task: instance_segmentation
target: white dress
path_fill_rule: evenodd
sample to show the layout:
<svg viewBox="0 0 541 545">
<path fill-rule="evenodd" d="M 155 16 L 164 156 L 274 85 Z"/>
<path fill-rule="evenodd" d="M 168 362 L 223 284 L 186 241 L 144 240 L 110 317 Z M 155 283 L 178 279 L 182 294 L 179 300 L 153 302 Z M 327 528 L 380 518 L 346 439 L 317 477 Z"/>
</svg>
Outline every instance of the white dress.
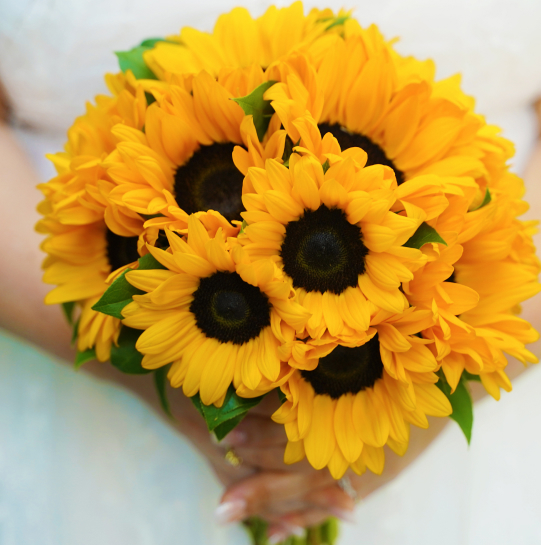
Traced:
<svg viewBox="0 0 541 545">
<path fill-rule="evenodd" d="M 5 334 L 0 334 L 0 545 L 171 545 L 175 544 L 242 545 L 248 542 L 240 528 L 219 529 L 211 519 L 221 491 L 209 468 L 184 439 L 167 427 L 132 395 L 69 368 Z M 539 418 L 541 414 L 541 368 L 533 369 L 515 382 L 514 391 L 497 403 L 488 398 L 476 406 L 473 440 L 469 450 L 457 426 L 451 425 L 413 466 L 358 507 L 356 525 L 343 525 L 342 545 L 496 545 L 541 543 L 541 486 Z M 177 0 L 0 0 L 0 75 L 14 107 L 18 135 L 44 180 L 53 173 L 43 154 L 60 150 L 67 127 L 83 111 L 84 101 L 105 90 L 101 75 L 117 69 L 113 51 L 131 48 L 144 38 L 174 33 L 184 24 L 209 30 L 218 14 L 235 6 L 228 0 L 181 2 Z M 364 26 L 375 21 L 388 37 L 401 36 L 400 52 L 436 60 L 439 78 L 462 71 L 464 90 L 477 97 L 477 108 L 492 123 L 499 124 L 518 147 L 513 169 L 520 174 L 536 139 L 536 125 L 531 104 L 541 93 L 541 5 L 538 0 L 359 0 L 355 14 Z M 256 14 L 263 12 L 268 3 L 254 0 L 243 2 Z"/>
</svg>

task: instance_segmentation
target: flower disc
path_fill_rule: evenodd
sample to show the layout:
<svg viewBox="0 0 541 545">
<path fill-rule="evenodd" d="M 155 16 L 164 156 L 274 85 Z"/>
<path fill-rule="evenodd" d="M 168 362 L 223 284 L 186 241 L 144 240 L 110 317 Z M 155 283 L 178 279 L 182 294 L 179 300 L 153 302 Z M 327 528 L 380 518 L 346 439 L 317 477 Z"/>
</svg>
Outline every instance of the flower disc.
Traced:
<svg viewBox="0 0 541 545">
<path fill-rule="evenodd" d="M 139 254 L 137 249 L 138 237 L 125 237 L 117 235 L 108 228 L 106 231 L 106 251 L 108 260 L 112 271 L 119 269 L 136 261 L 139 259 Z"/>
<path fill-rule="evenodd" d="M 320 123 L 318 126 L 322 135 L 329 132 L 337 139 L 341 149 L 344 150 L 354 147 L 358 147 L 364 150 L 367 154 L 367 161 L 366 166 L 379 164 L 388 166 L 394 170 L 398 186 L 405 181 L 404 173 L 396 167 L 392 160 L 388 158 L 384 150 L 377 144 L 367 136 L 357 133 L 350 132 L 343 128 L 337 124 Z"/>
<path fill-rule="evenodd" d="M 210 276 L 201 279 L 199 287 L 193 295 L 194 299 L 190 306 L 190 310 L 195 316 L 197 325 L 204 333 L 208 337 L 217 339 L 222 342 L 230 342 L 241 345 L 258 336 L 263 329 L 270 325 L 270 318 L 271 308 L 267 297 L 256 287 L 244 282 L 238 274 L 219 271 Z"/>
<path fill-rule="evenodd" d="M 338 399 L 342 396 L 349 393 L 354 394 L 374 386 L 375 382 L 382 377 L 384 367 L 381 358 L 377 333 L 373 338 L 362 346 L 350 347 L 339 345 L 328 355 L 320 359 L 317 367 L 312 371 L 301 370 L 301 375 L 304 380 L 310 383 L 315 393 L 319 395 L 327 395 L 334 399 Z"/>
<path fill-rule="evenodd" d="M 191 214 L 199 211 L 216 210 L 229 220 L 240 220 L 240 213 L 244 210 L 241 199 L 243 175 L 234 165 L 232 156 L 235 145 L 231 143 L 216 143 L 209 146 L 202 146 L 190 159 L 187 163 L 179 167 L 176 171 L 174 184 L 177 201 L 187 214 Z"/>
<path fill-rule="evenodd" d="M 294 287 L 303 287 L 307 292 L 316 291 L 322 293 L 329 291 L 339 295 L 348 287 L 355 287 L 358 282 L 358 276 L 365 272 L 364 256 L 369 252 L 362 242 L 361 229 L 356 225 L 349 223 L 344 212 L 338 208 L 331 209 L 323 205 L 314 211 L 306 209 L 302 217 L 288 225 L 281 251 L 285 272 L 292 278 Z"/>
</svg>

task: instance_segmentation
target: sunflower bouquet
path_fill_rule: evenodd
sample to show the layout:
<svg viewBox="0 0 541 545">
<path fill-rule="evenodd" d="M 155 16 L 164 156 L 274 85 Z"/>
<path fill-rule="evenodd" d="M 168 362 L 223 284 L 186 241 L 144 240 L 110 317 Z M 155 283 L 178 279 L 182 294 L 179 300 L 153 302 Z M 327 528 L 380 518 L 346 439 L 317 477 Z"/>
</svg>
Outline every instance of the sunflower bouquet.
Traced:
<svg viewBox="0 0 541 545">
<path fill-rule="evenodd" d="M 191 398 L 217 439 L 223 439 L 264 396 L 276 389 L 283 403 L 271 419 L 284 426 L 288 441 L 283 460 L 290 465 L 306 458 L 315 469 L 327 469 L 338 480 L 348 471 L 382 473 L 385 445 L 400 456 L 407 451 L 410 425 L 428 428 L 427 415 L 454 418 L 470 441 L 473 416 L 467 381 L 479 381 L 495 399 L 512 386 L 505 372 L 507 354 L 525 363 L 538 361 L 525 345 L 539 338 L 530 324 L 519 317 L 520 303 L 537 293 L 540 265 L 531 239 L 537 224 L 518 219 L 526 210 L 523 181 L 508 170 L 514 146 L 474 111 L 474 100 L 461 92 L 459 76 L 436 82 L 434 63 L 400 55 L 374 25 L 364 29 L 349 13 L 315 9 L 305 16 L 300 2 L 283 9 L 272 7 L 255 20 L 241 7 L 219 17 L 212 34 L 184 27 L 179 35 L 145 41 L 130 51 L 117 53 L 121 73 L 105 76 L 111 94 L 99 97 L 70 128 L 65 151 L 51 156 L 58 175 L 39 187 L 45 196 L 37 229 L 45 235 L 44 281 L 55 285 L 45 302 L 62 304 L 74 328 L 78 367 L 91 359 L 108 362 L 128 374 L 154 373 L 161 402 L 167 411 L 166 382 Z M 311 543 L 332 543 L 335 529 L 328 525 L 311 536 Z"/>
</svg>

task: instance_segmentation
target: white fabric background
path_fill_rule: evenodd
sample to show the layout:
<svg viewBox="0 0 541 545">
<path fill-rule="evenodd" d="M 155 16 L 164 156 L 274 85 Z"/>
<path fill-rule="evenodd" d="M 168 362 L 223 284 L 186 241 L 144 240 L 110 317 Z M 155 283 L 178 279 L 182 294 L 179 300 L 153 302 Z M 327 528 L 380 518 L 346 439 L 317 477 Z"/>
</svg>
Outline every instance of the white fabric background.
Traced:
<svg viewBox="0 0 541 545">
<path fill-rule="evenodd" d="M 0 543 L 7 545 L 170 545 L 182 543 L 213 545 L 246 543 L 239 529 L 217 530 L 211 518 L 220 490 L 200 457 L 131 395 L 71 370 L 6 336 L 0 336 Z M 358 507 L 356 525 L 344 525 L 342 545 L 429 545 L 541 544 L 541 484 L 539 419 L 541 415 L 541 368 L 533 369 L 516 381 L 514 391 L 497 403 L 489 398 L 476 406 L 473 440 L 469 449 L 454 423 L 426 453 L 400 477 Z M 218 14 L 234 6 L 229 0 L 191 2 L 167 0 L 0 0 L 0 76 L 13 103 L 18 134 L 44 180 L 53 172 L 43 154 L 60 150 L 67 127 L 83 110 L 84 101 L 105 90 L 102 73 L 117 70 L 113 51 L 128 49 L 146 37 L 175 33 L 183 24 L 209 30 Z M 462 71 L 464 89 L 477 97 L 478 109 L 492 122 L 502 126 L 518 148 L 513 168 L 520 173 L 536 139 L 536 127 L 530 103 L 541 94 L 541 3 L 537 0 L 381 0 L 357 2 L 355 14 L 364 25 L 375 21 L 387 36 L 402 36 L 398 48 L 403 53 L 436 60 L 439 78 Z M 265 9 L 267 2 L 243 2 L 256 15 Z M 538 298 L 526 306 L 533 310 L 538 303 Z"/>
</svg>

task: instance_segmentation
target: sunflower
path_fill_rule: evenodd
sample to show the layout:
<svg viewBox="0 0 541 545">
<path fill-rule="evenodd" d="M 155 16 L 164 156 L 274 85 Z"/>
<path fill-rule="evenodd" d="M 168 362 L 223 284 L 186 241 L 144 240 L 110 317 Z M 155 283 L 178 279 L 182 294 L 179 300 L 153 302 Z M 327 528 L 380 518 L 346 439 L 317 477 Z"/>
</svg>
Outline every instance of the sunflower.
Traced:
<svg viewBox="0 0 541 545">
<path fill-rule="evenodd" d="M 483 118 L 473 112 L 474 101 L 460 90 L 460 80 L 457 76 L 435 83 L 433 64 L 400 56 L 374 26 L 363 30 L 355 20 L 351 19 L 344 23 L 343 35 L 335 35 L 332 47 L 323 49 L 316 46 L 309 46 L 302 51 L 317 74 L 315 81 L 307 72 L 289 80 L 282 80 L 266 92 L 265 97 L 270 100 L 293 142 L 297 142 L 302 136 L 293 124 L 294 120 L 307 112 L 317 121 L 322 135 L 330 133 L 337 139 L 342 150 L 360 146 L 368 155 L 367 165 L 380 164 L 388 166 L 394 170 L 398 184 L 421 175 L 435 175 L 447 177 L 472 177 L 479 187 L 478 204 L 482 201 L 486 187 L 495 186 L 506 169 L 506 162 L 512 154 L 512 144 L 498 136 L 499 129 L 486 125 Z M 302 138 L 299 145 L 306 146 Z"/>
<path fill-rule="evenodd" d="M 436 385 L 438 363 L 426 344 L 432 342 L 417 337 L 417 333 L 433 322 L 431 312 L 410 308 L 400 315 L 380 310 L 372 314 L 367 337 L 359 344 L 346 344 L 330 337 L 307 341 L 301 349 L 298 342 L 289 344 L 289 364 L 297 369 L 281 388 L 287 399 L 272 417 L 275 422 L 284 424 L 288 440 L 284 460 L 288 465 L 306 458 L 315 469 L 327 467 L 335 479 L 341 478 L 349 467 L 360 475 L 367 467 L 376 474 L 383 472 L 385 443 L 401 456 L 406 451 L 409 439 L 409 423 L 425 428 L 429 425 L 425 415 L 448 416 L 452 411 L 449 401 Z"/>
<path fill-rule="evenodd" d="M 146 227 L 155 229 L 167 227 L 181 231 L 186 229 L 188 216 L 193 213 L 208 213 L 210 223 L 231 230 L 231 223 L 240 220 L 243 174 L 235 165 L 234 156 L 244 168 L 263 162 L 269 152 L 272 156 L 282 157 L 286 132 L 277 130 L 276 123 L 270 125 L 264 145 L 258 141 L 252 117 L 246 117 L 239 105 L 232 101 L 233 95 L 205 71 L 182 83 L 177 77 L 176 83 L 162 85 L 156 93 L 157 101 L 147 109 L 144 130 L 121 125 L 112 128 L 119 143 L 106 160 L 107 174 L 115 182 L 107 197 L 112 206 L 144 216 L 161 216 L 150 220 Z"/>
<path fill-rule="evenodd" d="M 36 229 L 47 236 L 41 247 L 48 255 L 43 264 L 45 282 L 57 285 L 45 298 L 47 304 L 78 302 L 82 312 L 78 323 L 78 351 L 84 351 L 95 346 L 97 358 L 102 361 L 109 359 L 111 345 L 118 335 L 120 320 L 96 312 L 90 309 L 106 290 L 109 275 L 138 259 L 137 244 L 138 236 L 143 230 L 143 220 L 133 213 L 110 206 L 107 214 L 106 187 L 109 183 L 102 161 L 114 147 L 115 141 L 110 129 L 121 120 L 129 126 L 142 127 L 146 102 L 142 89 L 136 87 L 134 80 L 118 75 L 105 77 L 113 96 L 97 96 L 95 105 L 88 104 L 86 114 L 77 119 L 68 132 L 68 141 L 63 152 L 50 156 L 57 170 L 57 176 L 39 187 L 45 196 L 37 209 L 44 217 L 38 222 Z M 123 237 L 115 231 L 118 223 L 115 218 L 122 218 L 121 223 L 130 227 L 122 230 Z"/>
<path fill-rule="evenodd" d="M 282 276 L 271 260 L 250 261 L 245 251 L 232 239 L 227 240 L 220 228 L 212 239 L 201 221 L 193 215 L 188 220 L 187 241 L 166 229 L 170 247 L 169 251 L 148 247 L 153 256 L 165 266 L 166 270 L 129 271 L 126 277 L 131 284 L 148 293 L 134 297 L 134 301 L 124 309 L 124 325 L 144 330 L 135 347 L 144 355 L 142 365 L 150 370 L 172 363 L 168 376 L 173 387 L 182 387 L 184 394 L 190 397 L 199 392 L 204 404 L 220 406 L 231 382 L 237 389 L 242 386 L 254 395 L 260 395 L 276 387 L 290 375 L 291 369 L 279 359 L 278 350 L 283 343 L 293 341 L 296 331 L 303 328 L 310 314 L 293 300 L 294 293 L 290 285 Z"/>
<path fill-rule="evenodd" d="M 503 369 L 507 364 L 505 353 L 514 357 L 523 363 L 537 363 L 539 358 L 524 346 L 539 339 L 539 334 L 527 321 L 515 315 L 520 311 L 520 303 L 536 295 L 541 289 L 538 279 L 540 268 L 531 236 L 536 230 L 536 222 L 522 222 L 512 214 L 513 204 L 507 195 L 499 195 L 489 207 L 494 209 L 490 219 L 476 235 L 463 243 L 464 252 L 455 265 L 453 281 L 475 290 L 481 297 L 477 306 L 461 314 L 461 320 L 476 330 L 477 336 L 483 339 L 489 347 L 492 357 L 489 364 L 479 373 L 482 382 L 488 392 L 498 400 L 500 395 L 499 388 L 510 391 L 511 385 Z"/>
<path fill-rule="evenodd" d="M 145 62 L 161 80 L 167 80 L 174 74 L 198 73 L 204 70 L 216 77 L 225 69 L 236 68 L 249 68 L 255 66 L 266 68 L 273 62 L 293 51 L 301 50 L 311 45 L 316 48 L 327 48 L 332 44 L 334 35 L 341 31 L 347 15 L 343 10 L 336 17 L 330 9 L 322 10 L 314 9 L 305 17 L 302 2 L 295 2 L 290 7 L 280 8 L 272 6 L 259 18 L 254 19 L 245 8 L 235 8 L 230 12 L 219 17 L 212 33 L 202 32 L 189 27 L 182 28 L 180 35 L 167 36 L 167 41 L 158 42 L 155 47 L 144 54 Z"/>
<path fill-rule="evenodd" d="M 243 202 L 247 211 L 242 214 L 248 225 L 238 239 L 253 258 L 270 257 L 281 267 L 296 289 L 298 300 L 312 315 L 306 326 L 306 334 L 314 338 L 320 337 L 328 330 L 331 335 L 352 338 L 368 330 L 371 303 L 392 313 L 401 313 L 409 304 L 400 289 L 401 283 L 413 279 L 412 270 L 419 267 L 425 259 L 420 251 L 402 246 L 414 233 L 422 221 L 447 205 L 438 180 L 426 179 L 417 185 L 414 180 L 403 185 L 403 202 L 397 200 L 399 190 L 392 169 L 381 165 L 365 167 L 366 153 L 356 147 L 342 153 L 335 139 L 329 136 L 322 141 L 318 129 L 308 121 L 306 127 L 313 129 L 312 138 L 315 147 L 329 144 L 334 153 L 325 154 L 333 163 L 326 171 L 317 159 L 308 153 L 302 157 L 298 154 L 291 155 L 288 168 L 273 159 L 266 161 L 266 169 L 250 168 L 244 183 Z"/>
<path fill-rule="evenodd" d="M 525 363 L 539 361 L 524 345 L 536 341 L 539 335 L 527 321 L 516 316 L 517 305 L 538 292 L 541 288 L 538 282 L 539 267 L 531 237 L 536 222 L 522 222 L 516 218 L 516 211 L 523 207 L 511 194 L 493 189 L 491 202 L 478 210 L 465 214 L 456 233 L 442 233 L 449 242 L 447 249 L 435 244 L 423 247 L 428 263 L 415 272 L 413 281 L 404 284 L 404 291 L 410 302 L 419 308 L 431 308 L 437 323 L 423 332 L 423 337 L 435 340 L 431 347 L 453 391 L 456 387 L 464 370 L 479 376 L 487 391 L 498 400 L 500 396 L 500 388 L 510 392 L 511 384 L 505 373 L 506 353 Z"/>
</svg>

